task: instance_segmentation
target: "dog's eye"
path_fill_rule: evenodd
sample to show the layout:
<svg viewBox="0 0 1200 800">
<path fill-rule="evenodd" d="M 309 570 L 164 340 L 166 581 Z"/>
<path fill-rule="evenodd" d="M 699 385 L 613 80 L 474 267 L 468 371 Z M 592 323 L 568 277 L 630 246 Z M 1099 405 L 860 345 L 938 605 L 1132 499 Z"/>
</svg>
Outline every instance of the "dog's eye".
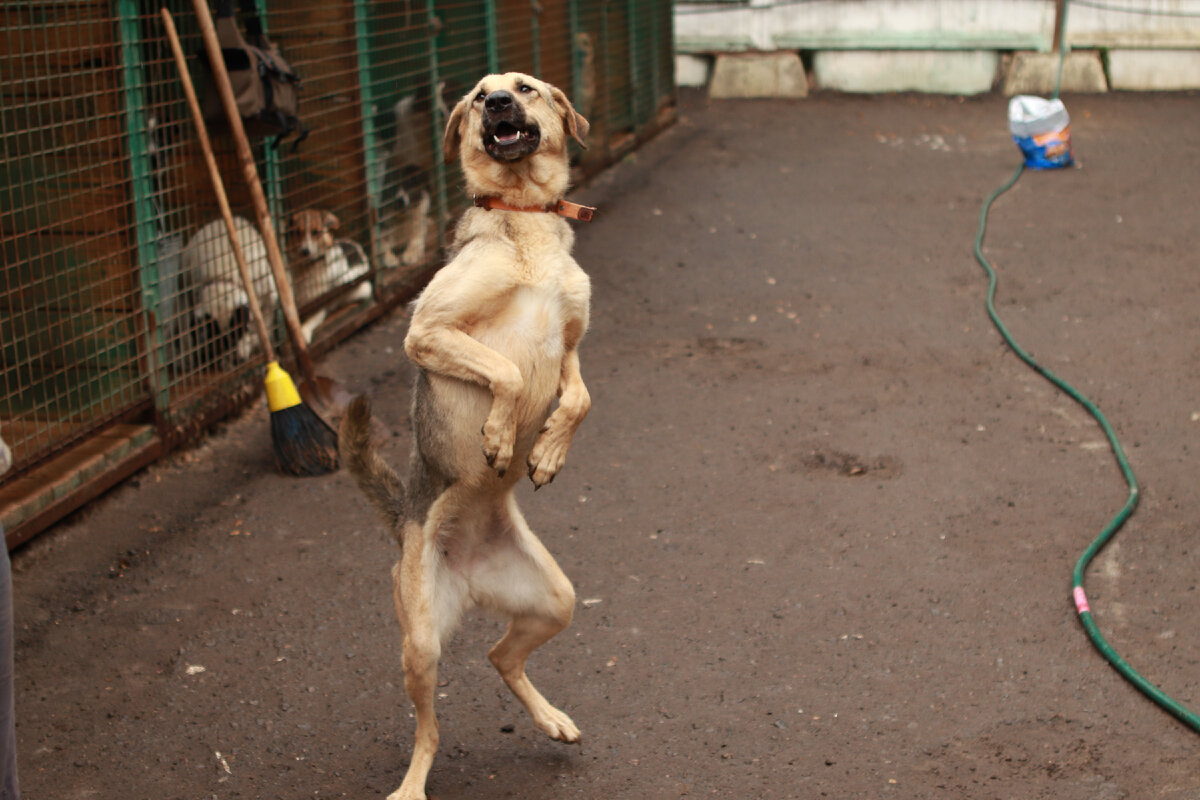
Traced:
<svg viewBox="0 0 1200 800">
<path fill-rule="evenodd" d="M 480 102 L 484 101 L 486 97 L 486 93 L 484 91 L 480 91 L 474 98 L 474 102 Z"/>
<path fill-rule="evenodd" d="M 522 84 L 518 86 L 518 91 L 523 94 L 527 94 L 534 91 L 532 87 L 528 85 Z"/>
</svg>

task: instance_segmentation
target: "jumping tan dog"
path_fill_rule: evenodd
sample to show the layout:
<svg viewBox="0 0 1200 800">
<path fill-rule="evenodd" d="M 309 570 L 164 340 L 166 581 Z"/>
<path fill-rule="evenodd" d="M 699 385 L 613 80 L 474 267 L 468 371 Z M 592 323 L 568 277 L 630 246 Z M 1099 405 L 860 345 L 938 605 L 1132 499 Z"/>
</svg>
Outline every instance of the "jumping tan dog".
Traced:
<svg viewBox="0 0 1200 800">
<path fill-rule="evenodd" d="M 536 488 L 549 483 L 562 466 L 573 437 L 591 404 L 580 374 L 577 347 L 588 326 L 590 283 L 571 255 L 574 235 L 562 217 L 568 178 L 567 136 L 583 141 L 589 126 L 559 89 L 524 74 L 485 76 L 451 112 L 445 136 L 445 159 L 459 158 L 477 207 L 467 210 L 457 226 L 452 257 L 417 298 L 404 348 L 418 368 L 412 412 L 414 440 L 407 487 L 376 453 L 369 442 L 370 411 L 363 397 L 353 403 L 341 426 L 342 457 L 363 491 L 395 532 L 403 554 L 393 569 L 394 603 L 402 627 L 405 685 L 418 717 L 413 755 L 402 785 L 388 800 L 425 799 L 425 782 L 439 742 L 434 705 L 439 655 L 465 609 L 475 603 L 511 618 L 506 632 L 488 658 L 540 728 L 553 739 L 576 743 L 581 735 L 572 720 L 538 693 L 525 674 L 527 656 L 569 624 L 575 600 L 571 583 L 522 517 L 513 494 L 521 473 L 510 465 L 523 463 Z"/>
</svg>

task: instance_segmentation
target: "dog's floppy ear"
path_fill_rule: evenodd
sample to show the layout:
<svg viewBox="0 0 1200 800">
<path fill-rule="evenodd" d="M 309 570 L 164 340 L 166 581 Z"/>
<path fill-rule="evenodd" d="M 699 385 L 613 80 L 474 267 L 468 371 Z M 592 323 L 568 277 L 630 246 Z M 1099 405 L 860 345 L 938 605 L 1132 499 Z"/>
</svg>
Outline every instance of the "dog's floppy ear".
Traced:
<svg viewBox="0 0 1200 800">
<path fill-rule="evenodd" d="M 548 85 L 555 106 L 562 117 L 568 133 L 585 149 L 587 149 L 585 139 L 588 134 L 590 127 L 589 121 L 576 111 L 564 92 L 560 89 L 552 85 Z"/>
<path fill-rule="evenodd" d="M 467 112 L 471 101 L 471 94 L 463 97 L 453 109 L 448 119 L 443 139 L 443 153 L 445 163 L 449 164 L 454 162 L 458 158 L 461 145 Z"/>
<path fill-rule="evenodd" d="M 334 213 L 330 212 L 326 212 L 323 218 L 323 223 L 324 227 L 331 230 L 336 229 L 340 226 L 340 221 Z"/>
</svg>

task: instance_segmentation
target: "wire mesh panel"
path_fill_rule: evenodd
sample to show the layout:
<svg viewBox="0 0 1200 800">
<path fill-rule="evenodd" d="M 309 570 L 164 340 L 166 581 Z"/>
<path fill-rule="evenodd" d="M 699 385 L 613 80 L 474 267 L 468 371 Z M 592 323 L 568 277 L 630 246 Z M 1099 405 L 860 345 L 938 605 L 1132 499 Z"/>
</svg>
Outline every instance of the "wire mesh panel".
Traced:
<svg viewBox="0 0 1200 800">
<path fill-rule="evenodd" d="M 166 439 L 178 441 L 258 392 L 263 347 L 250 326 L 246 287 L 241 284 L 159 12 L 166 5 L 180 33 L 192 79 L 203 96 L 213 90 L 191 0 L 6 0 L 0 10 L 0 430 L 14 450 L 16 467 L 6 481 L 113 422 L 152 422 Z M 307 336 L 320 346 L 403 297 L 438 263 L 451 221 L 467 203 L 457 165 L 442 163 L 442 136 L 449 109 L 488 71 L 530 72 L 562 88 L 593 125 L 588 151 L 572 151 L 579 166 L 587 171 L 609 162 L 659 123 L 659 113 L 673 101 L 670 3 L 627 0 L 329 0 L 254 0 L 252 12 L 301 78 L 299 118 L 309 133 L 297 146 L 257 138 L 252 144 Z M 208 127 L 254 279 L 252 289 L 268 314 L 273 345 L 288 352 L 278 302 L 233 141 L 215 116 Z M 247 13 L 236 0 L 237 23 L 245 31 Z"/>
<path fill-rule="evenodd" d="M 41 2 L 6 2 L 0 12 L 3 41 L 0 60 L 0 275 L 0 422 L 18 465 L 31 462 L 113 418 L 146 399 L 140 288 L 128 260 L 135 248 L 122 47 L 108 2 Z"/>
<path fill-rule="evenodd" d="M 277 193 L 286 217 L 288 260 L 307 324 L 373 299 L 374 294 L 430 261 L 437 254 L 436 213 L 431 186 L 434 140 L 429 18 L 423 3 L 358 1 L 318 6 L 302 0 L 275 0 L 270 17 L 271 33 L 303 74 L 302 117 L 311 132 L 297 151 L 281 153 Z"/>
<path fill-rule="evenodd" d="M 152 330 L 147 342 L 156 393 L 154 405 L 163 424 L 184 429 L 197 420 L 207 420 L 241 402 L 260 369 L 258 336 L 251 328 L 246 290 L 240 278 L 171 50 L 158 12 L 163 5 L 172 12 L 189 64 L 189 75 L 202 96 L 214 93 L 190 1 L 172 0 L 165 3 L 138 2 L 129 11 L 129 47 L 140 60 L 140 139 L 134 142 L 131 163 L 144 162 L 144 192 L 136 195 L 143 249 L 138 261 Z M 270 278 L 265 246 L 257 229 L 249 191 L 241 177 L 235 146 L 225 126 L 215 122 L 209 126 L 213 148 L 236 219 L 239 238 L 254 277 L 254 292 L 270 321 L 277 307 L 277 293 Z M 260 141 L 254 143 L 262 166 L 266 144 Z M 273 344 L 281 345 L 277 326 L 272 329 Z"/>
</svg>

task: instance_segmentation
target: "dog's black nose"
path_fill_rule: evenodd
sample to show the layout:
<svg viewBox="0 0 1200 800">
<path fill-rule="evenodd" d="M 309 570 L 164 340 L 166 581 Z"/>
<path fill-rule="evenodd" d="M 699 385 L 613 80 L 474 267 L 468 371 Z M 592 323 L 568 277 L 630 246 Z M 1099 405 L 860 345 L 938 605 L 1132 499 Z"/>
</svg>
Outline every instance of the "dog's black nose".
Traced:
<svg viewBox="0 0 1200 800">
<path fill-rule="evenodd" d="M 498 113 L 508 109 L 514 104 L 514 97 L 508 91 L 498 90 L 487 95 L 485 102 L 485 107 L 487 111 L 494 113 Z"/>
</svg>

